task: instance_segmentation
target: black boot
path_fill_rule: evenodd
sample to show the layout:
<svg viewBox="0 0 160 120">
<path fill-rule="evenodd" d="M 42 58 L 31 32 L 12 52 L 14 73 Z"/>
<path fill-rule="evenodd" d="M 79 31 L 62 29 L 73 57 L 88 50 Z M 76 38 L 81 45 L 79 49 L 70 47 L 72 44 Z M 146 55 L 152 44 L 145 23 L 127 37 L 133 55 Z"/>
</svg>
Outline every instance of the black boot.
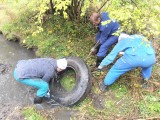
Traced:
<svg viewBox="0 0 160 120">
<path fill-rule="evenodd" d="M 34 104 L 41 104 L 42 103 L 43 97 L 39 97 L 37 95 L 34 99 Z"/>
<path fill-rule="evenodd" d="M 107 91 L 107 87 L 104 83 L 103 81 L 99 83 L 99 89 L 103 92 Z"/>
<path fill-rule="evenodd" d="M 97 56 L 96 65 L 95 67 L 98 67 L 103 59 L 105 58 L 103 57 L 101 57 Z"/>
<path fill-rule="evenodd" d="M 143 79 L 142 82 L 142 88 L 147 89 L 148 87 L 148 80 Z"/>
</svg>

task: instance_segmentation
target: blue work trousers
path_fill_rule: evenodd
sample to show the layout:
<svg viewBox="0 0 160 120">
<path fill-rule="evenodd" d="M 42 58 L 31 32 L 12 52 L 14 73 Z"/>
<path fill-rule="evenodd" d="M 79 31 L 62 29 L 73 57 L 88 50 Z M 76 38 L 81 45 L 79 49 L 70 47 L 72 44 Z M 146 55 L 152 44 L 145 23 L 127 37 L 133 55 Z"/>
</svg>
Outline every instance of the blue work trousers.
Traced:
<svg viewBox="0 0 160 120">
<path fill-rule="evenodd" d="M 109 36 L 108 38 L 100 47 L 97 54 L 98 57 L 105 57 L 108 50 L 112 45 L 118 41 L 118 36 Z"/>
<path fill-rule="evenodd" d="M 41 79 L 37 78 L 39 79 L 31 79 L 27 78 L 23 79 L 19 79 L 17 76 L 16 71 L 14 71 L 14 77 L 17 81 L 26 85 L 31 86 L 38 89 L 37 92 L 37 96 L 40 97 L 44 97 L 47 93 L 49 89 L 49 84 Z"/>
<path fill-rule="evenodd" d="M 139 55 L 140 56 L 133 55 L 129 55 L 125 54 L 125 55 L 118 59 L 116 62 L 109 71 L 106 76 L 104 80 L 104 84 L 106 85 L 110 85 L 114 83 L 120 76 L 128 71 L 129 71 L 135 68 L 140 67 L 142 68 L 142 75 L 143 79 L 150 79 L 151 74 L 152 70 L 152 66 L 155 62 L 155 57 L 154 53 L 153 55 L 141 55 L 143 56 Z"/>
</svg>

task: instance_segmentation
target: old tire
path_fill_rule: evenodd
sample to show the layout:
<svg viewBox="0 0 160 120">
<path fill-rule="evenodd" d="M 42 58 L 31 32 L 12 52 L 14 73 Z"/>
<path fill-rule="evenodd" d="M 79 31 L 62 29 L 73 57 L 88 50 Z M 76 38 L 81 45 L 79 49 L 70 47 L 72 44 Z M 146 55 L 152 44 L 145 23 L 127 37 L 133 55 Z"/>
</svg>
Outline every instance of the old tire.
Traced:
<svg viewBox="0 0 160 120">
<path fill-rule="evenodd" d="M 61 105 L 66 106 L 72 106 L 84 99 L 90 90 L 91 88 L 92 83 L 91 80 L 91 73 L 84 61 L 78 57 L 66 57 L 68 63 L 67 67 L 68 68 L 57 76 L 60 77 L 60 79 L 56 80 L 52 80 L 51 84 L 50 85 L 51 94 L 54 96 L 54 100 L 61 104 Z M 65 91 L 61 84 L 60 85 L 61 76 L 69 69 L 70 69 L 74 70 L 75 74 L 75 84 L 72 90 L 68 92 L 69 91 Z"/>
</svg>

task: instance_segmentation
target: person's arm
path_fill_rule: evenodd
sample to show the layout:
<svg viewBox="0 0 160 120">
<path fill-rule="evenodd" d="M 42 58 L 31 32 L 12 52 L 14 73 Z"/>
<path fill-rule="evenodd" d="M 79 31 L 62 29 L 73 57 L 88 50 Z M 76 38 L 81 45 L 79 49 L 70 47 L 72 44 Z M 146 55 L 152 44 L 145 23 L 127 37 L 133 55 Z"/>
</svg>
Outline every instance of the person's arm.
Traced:
<svg viewBox="0 0 160 120">
<path fill-rule="evenodd" d="M 49 82 L 54 76 L 54 72 L 52 70 L 48 70 L 42 78 L 44 81 Z"/>
<path fill-rule="evenodd" d="M 95 37 L 97 43 L 98 40 L 99 41 L 101 33 L 100 35 L 100 30 L 96 35 L 96 39 Z"/>
<path fill-rule="evenodd" d="M 116 57 L 118 54 L 120 52 L 125 50 L 131 46 L 130 43 L 131 45 L 130 40 L 126 39 L 125 39 L 123 40 L 122 40 L 116 44 L 112 51 L 103 59 L 98 68 L 101 69 L 105 66 L 106 66 L 113 62 Z"/>
<path fill-rule="evenodd" d="M 110 34 L 112 28 L 111 27 L 109 23 L 108 26 L 103 29 L 105 30 L 101 31 L 100 37 L 99 41 L 100 39 L 100 44 L 103 44 L 105 41 L 106 39 L 107 41 L 108 37 Z"/>
</svg>

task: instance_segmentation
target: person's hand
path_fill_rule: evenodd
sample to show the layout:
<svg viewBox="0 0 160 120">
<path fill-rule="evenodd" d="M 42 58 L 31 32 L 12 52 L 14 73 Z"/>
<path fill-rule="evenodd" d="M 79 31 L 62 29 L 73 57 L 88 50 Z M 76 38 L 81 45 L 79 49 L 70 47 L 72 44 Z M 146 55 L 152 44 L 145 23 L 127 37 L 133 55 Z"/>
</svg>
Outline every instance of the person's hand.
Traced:
<svg viewBox="0 0 160 120">
<path fill-rule="evenodd" d="M 99 75 L 103 74 L 102 67 L 100 66 L 99 65 L 97 69 L 96 67 L 96 71 L 95 69 L 94 74 L 97 76 L 101 76 Z"/>
</svg>

